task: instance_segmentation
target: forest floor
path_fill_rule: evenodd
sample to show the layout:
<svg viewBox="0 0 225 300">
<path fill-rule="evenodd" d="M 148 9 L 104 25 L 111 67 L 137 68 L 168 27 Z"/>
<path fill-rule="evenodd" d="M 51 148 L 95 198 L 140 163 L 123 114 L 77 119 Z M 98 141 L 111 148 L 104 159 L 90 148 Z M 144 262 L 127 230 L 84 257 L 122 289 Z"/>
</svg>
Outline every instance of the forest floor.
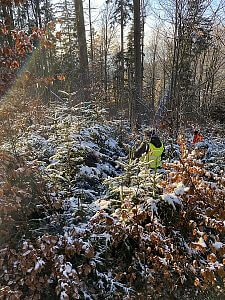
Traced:
<svg viewBox="0 0 225 300">
<path fill-rule="evenodd" d="M 106 111 L 98 109 L 87 102 L 72 108 L 65 105 L 55 105 L 46 109 L 44 118 L 31 120 L 25 131 L 16 131 L 16 139 L 12 136 L 2 144 L 1 160 L 0 257 L 0 299 L 163 299 L 224 299 L 225 257 L 225 158 L 225 132 L 222 126 L 215 125 L 204 130 L 204 144 L 200 144 L 194 149 L 190 144 L 192 131 L 188 130 L 177 141 L 173 141 L 165 133 L 160 133 L 166 146 L 166 158 L 161 169 L 156 172 L 150 172 L 143 163 L 128 160 L 127 156 L 130 148 L 137 143 L 136 137 L 131 134 L 128 126 L 120 121 L 106 121 Z M 207 143 L 207 153 L 201 157 L 205 147 Z"/>
</svg>

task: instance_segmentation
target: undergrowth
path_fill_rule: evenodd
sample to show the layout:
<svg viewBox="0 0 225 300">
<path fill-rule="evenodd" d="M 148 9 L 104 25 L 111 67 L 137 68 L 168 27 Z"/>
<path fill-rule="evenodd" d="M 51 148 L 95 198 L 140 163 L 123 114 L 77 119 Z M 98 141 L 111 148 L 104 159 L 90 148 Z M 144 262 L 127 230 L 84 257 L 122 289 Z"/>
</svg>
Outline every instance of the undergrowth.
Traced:
<svg viewBox="0 0 225 300">
<path fill-rule="evenodd" d="M 224 216 L 225 182 L 223 174 L 208 170 L 207 165 L 189 153 L 184 140 L 179 140 L 180 159 L 165 163 L 161 172 L 150 172 L 144 163 L 119 158 L 123 151 L 112 137 L 115 133 L 114 124 L 106 123 L 103 112 L 87 103 L 82 106 L 71 108 L 65 106 L 57 107 L 48 115 L 48 119 L 40 115 L 40 123 L 31 115 L 32 124 L 26 127 L 26 132 L 22 133 L 18 128 L 10 133 L 15 141 L 12 148 L 2 136 L 2 150 L 1 154 L 0 217 L 1 245 L 0 252 L 0 299 L 186 299 L 222 299 L 224 292 L 225 263 Z M 18 118 L 14 111 L 10 115 Z"/>
</svg>

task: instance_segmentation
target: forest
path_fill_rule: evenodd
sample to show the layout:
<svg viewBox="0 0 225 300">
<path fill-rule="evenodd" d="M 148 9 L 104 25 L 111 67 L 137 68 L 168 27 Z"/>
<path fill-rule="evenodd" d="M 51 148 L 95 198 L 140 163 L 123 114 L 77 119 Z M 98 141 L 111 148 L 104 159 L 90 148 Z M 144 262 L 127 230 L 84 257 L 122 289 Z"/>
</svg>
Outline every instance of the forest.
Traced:
<svg viewBox="0 0 225 300">
<path fill-rule="evenodd" d="M 0 0 L 0 300 L 100 300 L 104 299 L 113 300 L 223 300 L 225 293 L 225 1 L 219 0 Z"/>
</svg>

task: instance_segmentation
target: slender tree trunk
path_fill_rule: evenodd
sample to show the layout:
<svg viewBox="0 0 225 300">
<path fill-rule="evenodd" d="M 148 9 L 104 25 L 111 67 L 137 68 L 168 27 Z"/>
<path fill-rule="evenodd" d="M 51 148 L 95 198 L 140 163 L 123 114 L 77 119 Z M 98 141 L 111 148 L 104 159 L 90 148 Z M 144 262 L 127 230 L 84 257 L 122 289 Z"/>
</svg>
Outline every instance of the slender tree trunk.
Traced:
<svg viewBox="0 0 225 300">
<path fill-rule="evenodd" d="M 100 80 L 101 78 L 100 82 L 101 88 L 104 89 L 104 46 L 103 41 L 102 41 L 100 49 L 101 56 L 99 57 L 101 57 L 100 60 Z"/>
<path fill-rule="evenodd" d="M 206 50 L 203 55 L 202 61 L 200 63 L 200 67 L 198 85 L 199 88 L 198 93 L 198 101 L 199 107 L 201 107 L 202 101 L 202 96 L 201 98 L 202 94 L 202 89 L 200 88 L 202 81 L 204 73 L 204 67 L 206 55 Z"/>
<path fill-rule="evenodd" d="M 89 22 L 90 38 L 90 46 L 91 50 L 90 48 L 91 52 L 90 50 L 91 56 L 91 61 L 93 65 L 94 56 L 93 51 L 93 37 L 92 26 L 92 22 L 91 7 L 91 0 L 89 0 Z"/>
<path fill-rule="evenodd" d="M 121 89 L 120 94 L 121 92 L 120 99 L 120 104 L 121 108 L 122 108 L 124 96 L 124 5 L 123 0 L 121 0 L 121 32 Z"/>
<path fill-rule="evenodd" d="M 29 31 L 31 31 L 32 30 L 31 25 L 30 18 L 29 9 L 29 5 L 27 0 L 25 7 L 26 9 L 26 14 L 28 23 Z"/>
<path fill-rule="evenodd" d="M 142 84 L 142 92 L 143 90 L 143 86 L 144 70 L 144 40 L 145 34 L 144 36 L 145 22 L 145 5 L 144 0 L 141 0 L 141 68 Z"/>
<path fill-rule="evenodd" d="M 89 75 L 91 87 L 92 89 L 94 85 L 95 74 L 94 73 L 94 55 L 93 44 L 93 40 L 92 23 L 92 16 L 91 9 L 92 11 L 91 4 L 91 0 L 89 0 L 88 5 L 89 16 L 89 20 L 90 42 L 90 53 L 91 67 L 89 71 Z"/>
<path fill-rule="evenodd" d="M 42 24 L 41 13 L 39 0 L 36 0 L 36 15 L 38 20 L 39 26 L 39 28 L 42 28 Z"/>
<path fill-rule="evenodd" d="M 139 128 L 141 124 L 141 111 L 142 91 L 142 82 L 141 61 L 141 33 L 140 12 L 140 0 L 133 0 L 134 8 L 134 44 L 135 64 L 135 96 L 133 110 L 134 108 L 134 115 L 133 113 L 134 118 L 133 123 L 134 123 L 134 127 Z"/>
<path fill-rule="evenodd" d="M 31 5 L 33 13 L 35 20 L 36 27 L 38 27 L 38 21 L 37 14 L 35 9 L 33 0 L 31 0 Z"/>
<path fill-rule="evenodd" d="M 107 67 L 108 59 L 108 5 L 107 3 L 106 10 L 106 16 L 104 30 L 104 87 L 106 100 L 107 102 L 108 94 L 108 71 Z"/>
<path fill-rule="evenodd" d="M 173 44 L 173 57 L 171 73 L 170 91 L 169 94 L 169 106 L 170 110 L 172 110 L 174 106 L 174 102 L 175 86 L 175 81 L 176 81 L 175 77 L 176 69 L 177 69 L 176 64 L 177 60 L 178 36 L 178 0 L 176 0 L 176 4 L 175 19 L 174 35 Z"/>
<path fill-rule="evenodd" d="M 155 110 L 155 93 L 156 85 L 155 83 L 156 79 L 155 81 L 156 73 L 155 75 L 156 71 L 156 59 L 157 43 L 157 39 L 156 37 L 154 48 L 153 54 L 152 69 L 152 84 L 151 99 L 151 103 L 150 107 L 153 114 L 154 116 Z"/>
</svg>

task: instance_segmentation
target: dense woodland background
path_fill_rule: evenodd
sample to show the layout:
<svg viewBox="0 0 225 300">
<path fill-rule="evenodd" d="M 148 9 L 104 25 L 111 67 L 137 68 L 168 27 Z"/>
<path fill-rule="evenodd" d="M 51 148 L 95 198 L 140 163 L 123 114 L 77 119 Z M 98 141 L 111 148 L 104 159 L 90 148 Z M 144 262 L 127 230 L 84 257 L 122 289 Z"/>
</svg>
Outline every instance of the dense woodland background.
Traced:
<svg viewBox="0 0 225 300">
<path fill-rule="evenodd" d="M 225 3 L 221 0 L 108 0 L 104 1 L 84 0 L 0 0 L 0 300 L 31 299 L 51 300 L 86 299 L 92 300 L 111 299 L 150 299 L 224 300 L 225 256 L 225 139 Z M 141 140 L 145 126 L 156 129 L 165 146 L 165 157 L 161 171 L 150 172 L 143 163 L 128 159 Z M 205 141 L 198 146 L 191 143 L 194 129 L 201 129 Z"/>
<path fill-rule="evenodd" d="M 218 116 L 224 120 L 224 42 L 224 1 L 201 0 L 195 1 L 132 1 L 126 0 L 106 1 L 97 9 L 94 1 L 65 1 L 1 1 L 1 95 L 7 92 L 21 70 L 24 77 L 21 84 L 26 86 L 26 92 L 49 102 L 65 97 L 76 103 L 83 100 L 92 101 L 110 109 L 111 116 L 129 119 L 133 127 L 140 127 L 141 121 L 152 122 L 157 118 L 165 120 L 177 129 L 189 119 L 205 121 L 207 117 L 217 114 L 217 110 L 223 110 Z"/>
</svg>

